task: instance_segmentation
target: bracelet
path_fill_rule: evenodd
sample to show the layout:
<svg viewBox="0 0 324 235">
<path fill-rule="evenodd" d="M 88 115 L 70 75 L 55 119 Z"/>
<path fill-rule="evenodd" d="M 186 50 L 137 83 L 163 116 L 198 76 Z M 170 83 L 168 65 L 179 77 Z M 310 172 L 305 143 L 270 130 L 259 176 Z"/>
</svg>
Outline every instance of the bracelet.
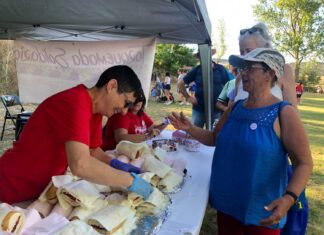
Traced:
<svg viewBox="0 0 324 235">
<path fill-rule="evenodd" d="M 298 197 L 294 192 L 290 191 L 287 191 L 286 190 L 285 195 L 289 195 L 290 196 L 294 199 L 294 203 L 295 203 L 298 201 Z"/>
</svg>

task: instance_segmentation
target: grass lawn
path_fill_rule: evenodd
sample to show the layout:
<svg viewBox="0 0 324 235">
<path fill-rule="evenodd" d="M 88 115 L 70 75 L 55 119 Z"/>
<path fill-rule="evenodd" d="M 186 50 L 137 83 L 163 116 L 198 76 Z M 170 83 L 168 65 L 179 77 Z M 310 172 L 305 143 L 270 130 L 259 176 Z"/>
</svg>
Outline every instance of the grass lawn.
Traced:
<svg viewBox="0 0 324 235">
<path fill-rule="evenodd" d="M 324 148 L 324 95 L 306 93 L 302 98 L 302 104 L 298 107 L 300 111 L 302 120 L 308 135 L 313 157 L 314 165 L 313 174 L 308 184 L 306 193 L 309 201 L 309 220 L 307 232 L 308 235 L 318 235 L 323 234 L 324 228 Z M 177 103 L 167 105 L 153 101 L 149 101 L 148 106 L 146 111 L 156 123 L 161 122 L 163 117 L 167 116 L 171 111 L 183 111 L 187 116 L 191 116 L 191 106 L 181 106 Z M 216 212 L 208 206 L 204 219 L 200 234 L 203 235 L 217 234 L 216 229 L 217 229 L 216 222 Z M 173 129 L 170 125 L 168 129 Z"/>
<path fill-rule="evenodd" d="M 299 106 L 300 113 L 308 135 L 314 161 L 314 171 L 307 187 L 307 195 L 309 202 L 310 211 L 308 229 L 307 235 L 318 235 L 323 234 L 324 228 L 324 146 L 324 95 L 312 94 L 306 93 L 302 98 L 302 105 Z M 148 102 L 147 112 L 156 123 L 160 123 L 164 117 L 173 111 L 183 111 L 187 116 L 191 116 L 191 106 L 183 105 L 182 106 L 177 103 L 167 105 L 153 101 Z M 216 212 L 208 206 L 204 219 L 200 235 L 204 235 L 217 234 L 216 229 Z M 12 140 L 14 137 L 14 131 L 6 131 L 6 133 L 3 141 L 0 141 L 0 154 L 11 146 Z M 33 111 L 36 106 L 34 105 L 25 105 L 27 110 Z M 0 122 L 3 123 L 3 107 L 0 107 Z M 175 88 L 175 85 L 172 86 L 172 92 Z M 172 130 L 171 125 L 167 128 Z"/>
</svg>

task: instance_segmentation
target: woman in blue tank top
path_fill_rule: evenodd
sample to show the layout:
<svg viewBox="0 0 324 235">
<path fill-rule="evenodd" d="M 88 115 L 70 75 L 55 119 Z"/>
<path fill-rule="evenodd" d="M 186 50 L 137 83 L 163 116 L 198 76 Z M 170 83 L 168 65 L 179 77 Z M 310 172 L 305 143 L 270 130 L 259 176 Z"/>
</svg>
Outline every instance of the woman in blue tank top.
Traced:
<svg viewBox="0 0 324 235">
<path fill-rule="evenodd" d="M 213 131 L 205 130 L 192 125 L 190 121 L 183 114 L 172 113 L 169 118 L 174 127 L 185 131 L 204 144 L 217 147 L 214 153 L 210 183 L 210 200 L 212 207 L 218 211 L 218 235 L 231 234 L 235 235 L 252 234 L 280 234 L 280 230 L 285 224 L 287 211 L 297 201 L 298 197 L 303 190 L 311 174 L 312 168 L 312 158 L 306 134 L 297 111 L 288 103 L 280 100 L 271 94 L 271 89 L 277 78 L 282 75 L 285 61 L 282 55 L 276 50 L 265 48 L 258 48 L 243 56 L 230 56 L 229 61 L 232 65 L 239 68 L 242 77 L 243 87 L 249 94 L 248 99 L 239 101 L 230 107 L 224 114 Z M 287 178 L 288 154 L 295 168 L 289 184 Z"/>
</svg>

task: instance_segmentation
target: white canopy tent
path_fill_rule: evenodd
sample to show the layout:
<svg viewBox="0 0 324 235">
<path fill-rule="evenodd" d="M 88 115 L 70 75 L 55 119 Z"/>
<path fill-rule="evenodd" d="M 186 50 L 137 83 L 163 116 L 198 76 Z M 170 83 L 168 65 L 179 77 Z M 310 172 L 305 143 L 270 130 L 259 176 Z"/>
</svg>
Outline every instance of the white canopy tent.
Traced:
<svg viewBox="0 0 324 235">
<path fill-rule="evenodd" d="M 211 25 L 204 0 L 90 0 L 54 0 L 0 0 L 0 39 L 6 39 L 11 40 L 22 39 L 44 41 L 97 41 L 124 40 L 128 39 L 155 36 L 159 43 L 181 43 L 185 44 L 190 43 L 199 45 L 203 75 L 204 79 L 206 116 L 209 124 L 207 128 L 211 129 L 211 114 L 214 105 L 211 105 L 212 90 L 211 73 L 211 52 L 210 48 L 211 42 Z"/>
</svg>

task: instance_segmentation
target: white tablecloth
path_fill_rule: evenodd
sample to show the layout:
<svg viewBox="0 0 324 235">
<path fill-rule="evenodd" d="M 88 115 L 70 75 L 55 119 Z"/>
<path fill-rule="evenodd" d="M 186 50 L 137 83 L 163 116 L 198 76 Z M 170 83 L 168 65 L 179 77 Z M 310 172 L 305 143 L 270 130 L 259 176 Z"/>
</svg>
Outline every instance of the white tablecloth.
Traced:
<svg viewBox="0 0 324 235">
<path fill-rule="evenodd" d="M 199 234 L 208 201 L 209 187 L 212 159 L 215 148 L 201 145 L 198 152 L 189 152 L 185 150 L 183 146 L 180 145 L 178 151 L 174 152 L 170 152 L 170 156 L 176 158 L 181 158 L 187 160 L 187 174 L 186 181 L 181 191 L 171 196 L 172 201 L 171 210 L 171 214 L 163 224 L 158 234 L 161 235 L 180 235 L 184 234 L 188 235 L 192 234 L 194 235 Z M 172 131 L 164 130 L 159 138 L 171 138 Z"/>
</svg>

